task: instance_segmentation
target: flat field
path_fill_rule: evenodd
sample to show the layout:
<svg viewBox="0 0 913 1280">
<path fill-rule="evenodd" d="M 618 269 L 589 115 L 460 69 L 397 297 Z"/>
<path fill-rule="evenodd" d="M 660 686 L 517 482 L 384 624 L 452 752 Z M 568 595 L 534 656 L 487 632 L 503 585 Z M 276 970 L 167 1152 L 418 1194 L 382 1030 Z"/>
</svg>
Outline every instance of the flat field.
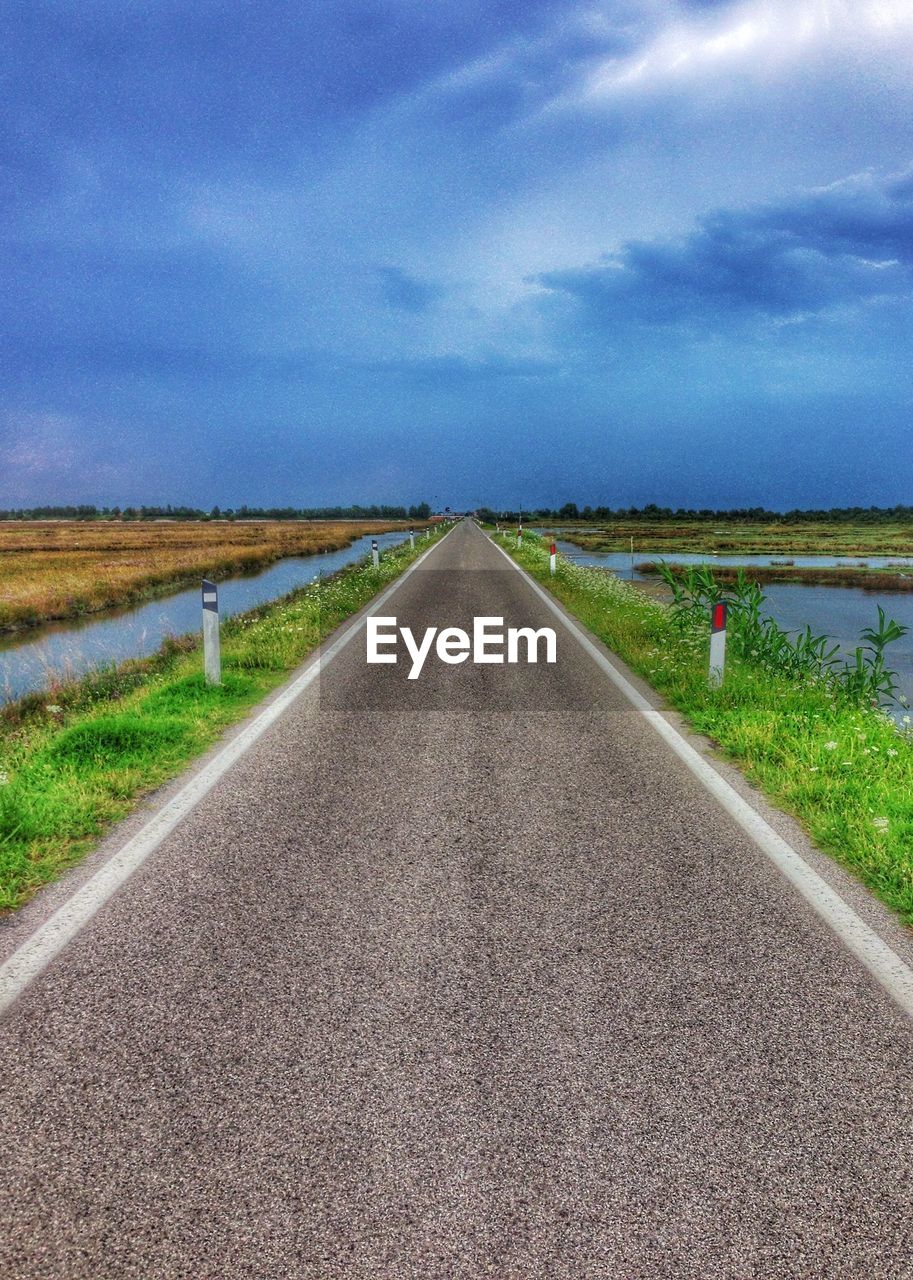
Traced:
<svg viewBox="0 0 913 1280">
<path fill-rule="evenodd" d="M 361 535 L 408 527 L 406 523 L 374 521 L 306 522 L 291 521 L 237 522 L 152 521 L 123 522 L 18 521 L 0 523 L 0 630 L 10 630 L 89 613 L 159 595 L 205 576 L 215 579 L 256 570 L 284 557 L 344 548 Z"/>
<path fill-rule="evenodd" d="M 830 523 L 813 521 L 751 524 L 733 521 L 631 520 L 602 525 L 589 524 L 561 525 L 561 537 L 587 550 L 600 551 L 629 550 L 633 536 L 635 549 L 644 552 L 660 552 L 667 559 L 675 552 L 738 554 L 814 554 L 864 557 L 868 555 L 913 556 L 913 523 Z M 555 526 L 534 520 L 534 526 L 547 532 Z"/>
</svg>

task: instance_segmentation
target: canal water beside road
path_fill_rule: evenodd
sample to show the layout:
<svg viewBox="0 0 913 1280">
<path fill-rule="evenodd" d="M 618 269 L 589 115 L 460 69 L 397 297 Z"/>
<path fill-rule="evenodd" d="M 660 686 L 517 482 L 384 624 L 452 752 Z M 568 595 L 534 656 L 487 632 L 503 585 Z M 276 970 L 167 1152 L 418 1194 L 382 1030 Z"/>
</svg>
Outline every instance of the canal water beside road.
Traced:
<svg viewBox="0 0 913 1280">
<path fill-rule="evenodd" d="M 167 636 L 178 636 L 200 631 L 201 606 L 199 585 L 155 600 L 116 610 L 0 636 L 0 704 L 45 688 L 61 677 L 74 678 L 105 665 L 155 653 Z M 362 536 L 341 550 L 283 559 L 259 572 L 223 580 L 219 584 L 219 609 L 223 619 L 277 599 L 319 576 L 329 575 L 369 555 L 374 536 L 381 550 L 403 543 L 409 537 L 400 530 L 383 534 Z"/>
</svg>

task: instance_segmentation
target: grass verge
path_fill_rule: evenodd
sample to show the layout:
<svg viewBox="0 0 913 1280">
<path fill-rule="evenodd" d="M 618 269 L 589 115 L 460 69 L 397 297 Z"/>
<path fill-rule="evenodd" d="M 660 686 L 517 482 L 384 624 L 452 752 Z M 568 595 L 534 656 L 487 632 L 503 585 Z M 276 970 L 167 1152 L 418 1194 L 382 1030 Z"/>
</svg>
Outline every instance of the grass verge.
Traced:
<svg viewBox="0 0 913 1280">
<path fill-rule="evenodd" d="M 44 884 L 85 855 L 110 825 L 125 816 L 142 796 L 175 775 L 288 676 L 327 635 L 369 601 L 443 534 L 437 531 L 413 551 L 407 545 L 385 552 L 377 569 L 363 563 L 312 584 L 272 604 L 226 621 L 222 628 L 222 685 L 207 687 L 202 678 L 198 643 L 193 636 L 169 642 L 152 659 L 126 663 L 5 708 L 0 719 L 0 913 L 21 906 Z"/>
<path fill-rule="evenodd" d="M 744 660 L 728 660 L 724 687 L 714 691 L 707 686 L 707 636 L 678 629 L 670 608 L 601 569 L 581 567 L 559 556 L 554 578 L 549 573 L 547 547 L 538 536 L 527 534 L 519 550 L 512 535 L 499 543 L 595 635 L 679 710 L 696 730 L 712 739 L 773 802 L 799 819 L 816 843 L 849 868 L 908 924 L 913 925 L 913 737 L 908 716 L 899 727 L 884 711 L 860 704 L 819 682 L 778 675 Z"/>
</svg>

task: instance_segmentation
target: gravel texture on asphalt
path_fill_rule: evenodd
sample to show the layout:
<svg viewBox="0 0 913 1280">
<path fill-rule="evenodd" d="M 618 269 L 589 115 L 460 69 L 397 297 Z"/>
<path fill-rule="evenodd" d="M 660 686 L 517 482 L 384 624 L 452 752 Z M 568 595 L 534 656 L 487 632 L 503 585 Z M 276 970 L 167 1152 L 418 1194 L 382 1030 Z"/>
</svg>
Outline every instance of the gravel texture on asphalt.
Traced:
<svg viewBox="0 0 913 1280">
<path fill-rule="evenodd" d="M 375 1280 L 795 1277 L 913 1277 L 913 1033 L 904 1018 L 584 653 L 476 527 L 464 521 L 405 582 L 384 610 L 411 627 L 471 626 L 473 615 L 502 615 L 507 625 L 553 626 L 559 635 L 556 665 L 447 666 L 430 657 L 419 680 L 407 681 L 408 664 L 367 666 L 363 637 L 350 644 L 26 992 L 0 1027 L 0 1270 L 3 1277 L 229 1280 L 239 1277 Z"/>
</svg>

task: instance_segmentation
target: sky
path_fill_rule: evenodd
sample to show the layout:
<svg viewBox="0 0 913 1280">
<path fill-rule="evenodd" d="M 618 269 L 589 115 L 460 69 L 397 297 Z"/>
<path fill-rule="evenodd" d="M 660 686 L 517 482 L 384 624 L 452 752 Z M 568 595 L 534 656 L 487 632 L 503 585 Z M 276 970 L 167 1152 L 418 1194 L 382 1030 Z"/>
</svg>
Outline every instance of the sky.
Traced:
<svg viewBox="0 0 913 1280">
<path fill-rule="evenodd" d="M 913 503 L 913 0 L 296 0 L 77 0 L 10 0 L 0 43 L 4 96 L 0 133 L 5 282 L 0 295 L 0 507 L 56 503 L 236 505 L 430 501 L 435 506 L 537 507 L 564 504 L 793 507 Z"/>
</svg>

